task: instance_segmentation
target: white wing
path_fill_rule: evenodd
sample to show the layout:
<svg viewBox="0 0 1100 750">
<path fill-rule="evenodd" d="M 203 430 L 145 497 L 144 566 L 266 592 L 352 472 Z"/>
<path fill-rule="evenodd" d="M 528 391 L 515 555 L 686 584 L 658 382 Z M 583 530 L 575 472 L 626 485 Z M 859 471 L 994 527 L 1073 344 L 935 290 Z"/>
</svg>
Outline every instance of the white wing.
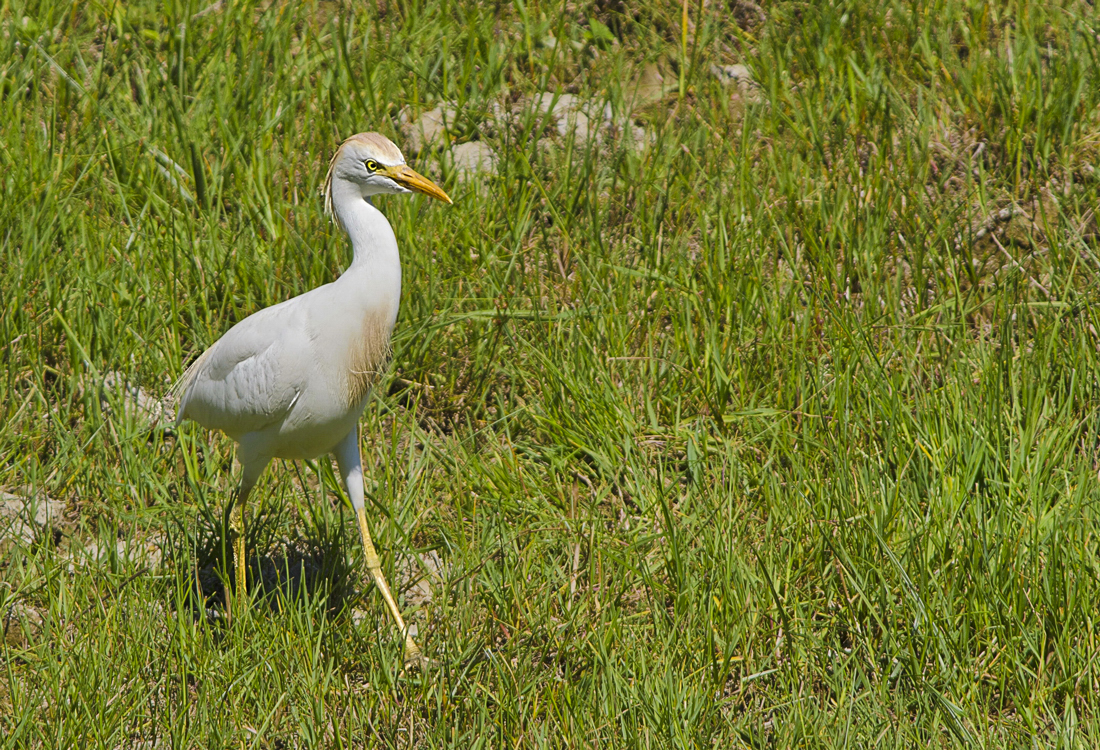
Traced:
<svg viewBox="0 0 1100 750">
<path fill-rule="evenodd" d="M 173 389 L 180 396 L 177 423 L 188 417 L 210 429 L 219 429 L 236 438 L 279 422 L 287 416 L 304 387 L 306 379 L 302 364 L 311 361 L 310 342 L 304 312 L 297 298 L 255 313 L 237 324 L 193 363 Z"/>
</svg>

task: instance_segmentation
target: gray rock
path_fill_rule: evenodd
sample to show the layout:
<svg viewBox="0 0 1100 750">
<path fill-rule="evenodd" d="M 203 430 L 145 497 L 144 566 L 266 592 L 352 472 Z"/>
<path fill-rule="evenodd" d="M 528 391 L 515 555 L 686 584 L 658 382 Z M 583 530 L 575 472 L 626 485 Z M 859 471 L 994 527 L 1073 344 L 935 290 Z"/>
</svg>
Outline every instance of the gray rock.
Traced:
<svg viewBox="0 0 1100 750">
<path fill-rule="evenodd" d="M 732 65 L 711 65 L 711 73 L 724 84 L 730 84 L 747 85 L 753 82 L 751 72 L 748 67 L 742 64 L 736 64 Z"/>
<path fill-rule="evenodd" d="M 0 541 L 13 540 L 17 539 L 27 543 L 32 543 L 38 533 L 60 526 L 65 506 L 63 501 L 53 500 L 42 494 L 15 494 L 0 490 Z"/>
<path fill-rule="evenodd" d="M 120 407 L 122 414 L 141 423 L 153 423 L 172 420 L 174 416 L 170 407 L 159 399 L 152 396 L 139 387 L 131 383 L 120 372 L 110 371 L 104 375 L 99 391 L 101 406 L 105 414 L 112 415 L 116 413 L 115 405 Z"/>
<path fill-rule="evenodd" d="M 713 65 L 710 72 L 724 85 L 735 89 L 731 97 L 731 103 L 740 104 L 757 101 L 759 97 L 758 87 L 752 77 L 751 71 L 745 65 L 737 64 L 733 65 Z"/>
<path fill-rule="evenodd" d="M 454 124 L 457 112 L 455 108 L 448 104 L 444 104 L 424 113 L 418 118 L 413 121 L 406 110 L 402 112 L 399 119 L 404 135 L 404 150 L 410 154 L 418 153 L 424 150 L 445 145 L 449 139 L 448 129 Z"/>
<path fill-rule="evenodd" d="M 602 125 L 601 119 L 608 120 L 606 106 L 597 117 L 590 116 L 591 104 L 571 94 L 555 94 L 547 92 L 540 95 L 532 101 L 533 107 L 542 115 L 548 115 L 558 134 L 565 137 L 572 133 L 578 143 L 585 143 L 598 136 Z"/>
<path fill-rule="evenodd" d="M 582 112 L 571 112 L 566 116 L 559 119 L 556 125 L 557 132 L 564 137 L 573 132 L 578 143 L 587 141 L 598 134 L 598 128 L 594 125 L 586 114 Z"/>
<path fill-rule="evenodd" d="M 627 86 L 624 94 L 632 109 L 638 109 L 661 100 L 673 88 L 673 84 L 667 83 L 658 63 L 648 63 Z"/>
<path fill-rule="evenodd" d="M 479 173 L 484 174 L 496 174 L 496 167 L 497 157 L 491 148 L 483 142 L 475 141 L 456 145 L 450 151 L 452 165 L 461 179 L 467 176 L 471 176 Z"/>
<path fill-rule="evenodd" d="M 407 605 L 411 607 L 418 607 L 431 603 L 433 596 L 432 583 L 438 583 L 442 582 L 445 569 L 444 565 L 437 552 L 433 550 L 420 555 L 410 555 L 401 560 L 399 570 L 399 577 Z"/>
<path fill-rule="evenodd" d="M 154 567 L 161 563 L 161 548 L 152 541 L 133 539 L 116 539 L 113 545 L 113 551 L 119 560 L 128 560 L 135 564 L 143 564 Z M 85 543 L 83 548 L 75 552 L 72 557 L 82 562 L 100 562 L 110 557 L 112 545 L 108 542 L 102 543 L 94 539 Z"/>
<path fill-rule="evenodd" d="M 544 92 L 533 100 L 533 105 L 540 114 L 549 114 L 553 117 L 560 117 L 579 108 L 580 102 L 576 96 L 567 93 L 557 94 L 550 92 Z"/>
</svg>

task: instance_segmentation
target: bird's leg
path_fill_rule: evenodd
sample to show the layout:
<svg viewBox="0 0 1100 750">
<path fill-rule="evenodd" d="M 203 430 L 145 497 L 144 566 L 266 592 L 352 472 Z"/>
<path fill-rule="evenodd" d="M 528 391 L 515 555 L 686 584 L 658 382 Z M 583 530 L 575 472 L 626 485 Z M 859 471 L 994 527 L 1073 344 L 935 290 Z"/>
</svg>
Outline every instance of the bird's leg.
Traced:
<svg viewBox="0 0 1100 750">
<path fill-rule="evenodd" d="M 367 522 L 365 510 L 363 480 L 357 428 L 353 428 L 337 447 L 335 452 L 344 483 L 357 516 L 358 525 L 363 545 L 367 567 L 387 606 L 392 617 L 405 640 L 405 658 L 406 664 L 423 662 L 423 657 L 419 648 L 409 633 L 381 567 L 380 560 L 372 541 Z"/>
<path fill-rule="evenodd" d="M 242 490 L 238 490 L 230 516 L 230 534 L 233 546 L 233 560 L 236 582 L 235 591 L 238 597 L 243 597 L 246 593 L 245 551 L 244 547 L 245 535 L 245 518 L 244 514 L 245 494 Z"/>
<path fill-rule="evenodd" d="M 374 547 L 367 524 L 365 509 L 361 507 L 356 509 L 358 524 L 364 548 L 367 567 L 375 583 L 379 589 L 394 620 L 400 632 L 405 636 L 406 662 L 422 660 L 422 656 L 419 648 L 409 633 L 381 568 L 380 560 Z"/>
<path fill-rule="evenodd" d="M 236 594 L 242 610 L 247 600 L 247 564 L 245 552 L 245 509 L 248 498 L 260 475 L 266 465 L 266 461 L 258 468 L 253 464 L 244 464 L 241 482 L 233 502 L 233 506 L 230 516 L 230 529 L 233 545 L 233 559 L 236 583 Z"/>
<path fill-rule="evenodd" d="M 250 489 L 244 487 L 242 483 L 237 492 L 230 515 L 229 529 L 233 547 L 233 562 L 235 574 L 235 592 L 239 601 L 243 604 L 247 593 L 245 543 L 245 516 L 244 509 Z"/>
</svg>

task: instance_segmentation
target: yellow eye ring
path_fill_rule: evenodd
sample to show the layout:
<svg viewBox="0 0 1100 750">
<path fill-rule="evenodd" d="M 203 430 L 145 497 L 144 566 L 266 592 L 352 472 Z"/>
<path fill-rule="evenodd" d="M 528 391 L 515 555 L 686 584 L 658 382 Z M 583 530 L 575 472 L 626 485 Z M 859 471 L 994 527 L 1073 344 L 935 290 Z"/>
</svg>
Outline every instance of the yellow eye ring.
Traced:
<svg viewBox="0 0 1100 750">
<path fill-rule="evenodd" d="M 376 172 L 378 169 L 378 164 L 373 160 L 366 160 L 365 165 L 366 169 L 371 172 Z"/>
</svg>

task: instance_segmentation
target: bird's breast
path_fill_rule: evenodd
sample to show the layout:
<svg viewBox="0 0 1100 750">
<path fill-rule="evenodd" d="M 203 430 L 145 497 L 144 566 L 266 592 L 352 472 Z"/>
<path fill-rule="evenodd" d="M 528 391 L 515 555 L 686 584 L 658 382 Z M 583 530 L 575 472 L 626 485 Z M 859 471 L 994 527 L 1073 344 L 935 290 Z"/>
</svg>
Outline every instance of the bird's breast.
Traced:
<svg viewBox="0 0 1100 750">
<path fill-rule="evenodd" d="M 350 409 L 362 403 L 368 392 L 381 375 L 389 358 L 391 334 L 395 317 L 391 310 L 385 309 L 376 309 L 365 314 L 351 337 L 347 351 L 344 378 L 344 396 Z"/>
</svg>

